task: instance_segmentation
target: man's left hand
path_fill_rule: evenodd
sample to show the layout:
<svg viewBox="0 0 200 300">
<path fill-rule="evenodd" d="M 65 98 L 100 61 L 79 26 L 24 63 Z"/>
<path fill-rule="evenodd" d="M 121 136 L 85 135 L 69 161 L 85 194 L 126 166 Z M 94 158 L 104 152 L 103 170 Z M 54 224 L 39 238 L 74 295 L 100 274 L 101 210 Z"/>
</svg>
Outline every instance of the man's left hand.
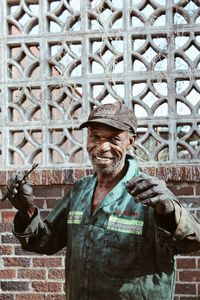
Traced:
<svg viewBox="0 0 200 300">
<path fill-rule="evenodd" d="M 127 190 L 133 197 L 135 202 L 139 202 L 147 206 L 153 207 L 157 213 L 161 215 L 165 215 L 170 213 L 174 211 L 174 206 L 172 201 L 170 200 L 175 200 L 176 198 L 173 194 L 167 187 L 165 182 L 156 177 L 151 176 L 144 173 L 140 173 L 139 175 L 126 182 L 126 186 Z"/>
</svg>

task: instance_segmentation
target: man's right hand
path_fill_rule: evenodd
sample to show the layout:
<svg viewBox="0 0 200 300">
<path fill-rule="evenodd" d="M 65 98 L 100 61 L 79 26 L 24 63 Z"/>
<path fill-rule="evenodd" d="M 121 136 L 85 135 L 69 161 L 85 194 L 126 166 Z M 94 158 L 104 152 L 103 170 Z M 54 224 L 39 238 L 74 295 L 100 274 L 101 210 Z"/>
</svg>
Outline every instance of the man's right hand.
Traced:
<svg viewBox="0 0 200 300">
<path fill-rule="evenodd" d="M 12 174 L 8 180 L 6 190 L 2 192 L 7 194 L 6 195 L 8 199 L 9 199 L 13 206 L 23 214 L 26 219 L 30 219 L 33 215 L 35 210 L 35 207 L 33 199 L 33 191 L 32 187 L 28 181 L 27 178 L 23 179 L 23 175 L 20 171 L 19 173 L 16 173 Z"/>
</svg>

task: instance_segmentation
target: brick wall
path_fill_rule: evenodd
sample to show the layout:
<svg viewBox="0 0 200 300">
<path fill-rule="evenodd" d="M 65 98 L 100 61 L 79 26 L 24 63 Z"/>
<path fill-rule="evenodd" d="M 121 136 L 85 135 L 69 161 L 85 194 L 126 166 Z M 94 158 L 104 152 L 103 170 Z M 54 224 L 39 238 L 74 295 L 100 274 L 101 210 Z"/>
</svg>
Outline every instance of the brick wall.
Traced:
<svg viewBox="0 0 200 300">
<path fill-rule="evenodd" d="M 15 211 L 7 200 L 0 203 L 0 282 L 0 300 L 61 300 L 65 299 L 64 292 L 64 259 L 65 249 L 53 256 L 38 255 L 22 251 L 20 245 L 11 232 L 12 222 Z M 75 170 L 37 170 L 29 176 L 34 187 L 35 203 L 41 210 L 43 218 L 49 211 L 55 204 L 67 191 L 74 182 L 74 181 L 91 172 L 89 170 Z M 196 166 L 183 166 L 179 167 L 173 166 L 168 167 L 160 167 L 144 168 L 145 171 L 153 175 L 156 175 L 166 180 L 170 188 L 178 197 L 181 203 L 200 218 L 200 211 L 199 207 L 200 197 L 200 169 Z M 200 252 L 189 255 L 177 256 L 177 279 L 175 291 L 175 300 L 194 299 L 200 299 L 200 268 Z M 1 186 L 5 185 L 10 172 L 0 172 L 0 178 Z"/>
</svg>

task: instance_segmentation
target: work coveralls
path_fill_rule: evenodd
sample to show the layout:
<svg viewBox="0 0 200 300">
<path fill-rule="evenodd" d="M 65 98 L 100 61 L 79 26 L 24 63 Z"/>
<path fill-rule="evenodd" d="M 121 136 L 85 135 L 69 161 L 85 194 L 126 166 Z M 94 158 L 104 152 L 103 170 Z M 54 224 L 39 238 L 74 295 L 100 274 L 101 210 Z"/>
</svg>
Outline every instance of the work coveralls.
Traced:
<svg viewBox="0 0 200 300">
<path fill-rule="evenodd" d="M 197 220 L 182 207 L 178 202 L 174 202 L 177 227 L 173 234 L 167 231 L 156 223 L 153 209 L 139 203 L 135 203 L 132 197 L 125 188 L 125 182 L 137 174 L 137 166 L 135 160 L 128 157 L 128 171 L 124 177 L 109 193 L 93 213 L 91 212 L 92 198 L 97 181 L 96 175 L 88 176 L 77 182 L 71 190 L 57 205 L 50 213 L 44 222 L 40 218 L 38 210 L 32 222 L 27 226 L 18 212 L 15 218 L 13 232 L 20 241 L 23 249 L 44 254 L 53 254 L 66 246 L 66 288 L 67 300 L 123 300 L 127 299 L 136 300 L 173 300 L 174 279 L 175 275 L 174 254 L 194 251 L 200 248 L 200 226 Z"/>
</svg>

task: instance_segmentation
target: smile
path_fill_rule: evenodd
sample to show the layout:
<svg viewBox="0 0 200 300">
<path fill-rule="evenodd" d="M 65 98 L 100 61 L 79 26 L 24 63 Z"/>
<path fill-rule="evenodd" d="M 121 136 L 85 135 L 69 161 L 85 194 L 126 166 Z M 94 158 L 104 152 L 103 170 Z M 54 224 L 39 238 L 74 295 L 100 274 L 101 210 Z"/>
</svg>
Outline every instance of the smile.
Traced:
<svg viewBox="0 0 200 300">
<path fill-rule="evenodd" d="M 102 163 L 106 163 L 111 161 L 112 159 L 113 158 L 105 157 L 95 156 L 94 159 L 99 162 Z"/>
</svg>

